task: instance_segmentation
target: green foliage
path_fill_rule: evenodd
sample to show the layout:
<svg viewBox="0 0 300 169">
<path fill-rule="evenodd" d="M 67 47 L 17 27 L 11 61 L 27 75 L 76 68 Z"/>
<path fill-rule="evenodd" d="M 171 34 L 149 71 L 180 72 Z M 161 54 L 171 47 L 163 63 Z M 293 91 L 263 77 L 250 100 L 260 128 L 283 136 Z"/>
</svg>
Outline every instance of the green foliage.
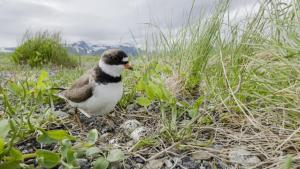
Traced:
<svg viewBox="0 0 300 169">
<path fill-rule="evenodd" d="M 5 162 L 1 164 L 0 165 L 0 169 L 20 169 L 21 167 L 19 162 L 17 161 L 11 161 L 9 162 Z"/>
<path fill-rule="evenodd" d="M 37 150 L 36 153 L 38 161 L 38 163 L 42 166 L 46 168 L 52 168 L 58 165 L 60 161 L 60 155 L 57 153 L 52 152 L 47 150 Z"/>
<path fill-rule="evenodd" d="M 49 144 L 57 142 L 60 142 L 66 139 L 69 140 L 75 140 L 75 137 L 71 136 L 64 130 L 53 130 L 45 131 L 44 129 L 40 129 L 40 131 L 43 133 L 41 134 L 37 137 L 37 141 L 44 144 Z"/>
<path fill-rule="evenodd" d="M 124 80 L 125 86 L 124 96 L 118 104 L 123 107 L 133 103 L 144 107 L 150 115 L 160 113 L 158 120 L 160 132 L 154 133 L 155 137 L 141 139 L 132 147 L 132 151 L 151 146 L 159 145 L 163 140 L 165 145 L 176 142 L 185 142 L 200 147 L 206 147 L 212 144 L 216 140 L 213 136 L 199 140 L 198 130 L 230 125 L 238 119 L 246 123 L 248 119 L 256 127 L 256 118 L 259 117 L 259 126 L 266 127 L 274 126 L 291 131 L 298 128 L 300 119 L 299 112 L 299 76 L 300 70 L 299 61 L 299 1 L 294 1 L 290 3 L 278 3 L 278 1 L 269 1 L 264 3 L 258 12 L 245 19 L 242 25 L 224 17 L 228 15 L 228 1 L 223 1 L 215 10 L 211 16 L 203 17 L 195 24 L 189 23 L 168 39 L 164 32 L 160 31 L 157 44 L 158 50 L 154 50 L 149 57 L 142 57 L 134 60 L 137 66 L 133 72 L 125 72 Z M 95 145 L 99 137 L 96 129 L 89 131 L 85 140 L 70 135 L 68 131 L 62 130 L 46 130 L 49 123 L 57 121 L 52 112 L 53 105 L 56 101 L 50 88 L 68 83 L 82 73 L 82 69 L 61 69 L 55 77 L 50 77 L 46 71 L 42 70 L 37 80 L 32 80 L 30 76 L 20 81 L 7 80 L 4 87 L 0 87 L 0 100 L 3 104 L 4 114 L 0 122 L 0 168 L 20 168 L 20 165 L 24 165 L 23 160 L 29 157 L 39 159 L 39 167 L 51 167 L 57 165 L 62 165 L 66 168 L 78 168 L 77 158 L 84 156 L 95 160 L 92 167 L 99 169 L 109 168 L 110 163 L 124 160 L 127 153 L 110 147 L 103 150 Z M 37 141 L 43 144 L 57 144 L 56 149 L 51 151 L 45 150 L 38 150 L 31 154 L 23 154 L 15 147 L 15 143 L 23 140 L 29 136 L 34 136 L 38 132 Z M 175 74 L 179 76 L 183 83 L 182 92 L 175 96 L 166 80 Z M 38 64 L 34 64 L 36 56 L 41 57 L 41 52 L 33 53 L 31 60 L 23 63 L 34 63 L 33 66 L 44 64 L 43 60 L 37 59 Z M 283 168 L 291 168 L 293 159 L 290 155 L 283 162 Z M 150 105 L 155 105 L 159 112 L 149 109 Z M 295 145 L 299 144 L 294 138 Z"/>
<path fill-rule="evenodd" d="M 93 163 L 93 169 L 107 169 L 109 165 L 109 163 L 105 158 L 101 157 L 100 157 L 94 162 Z"/>
<path fill-rule="evenodd" d="M 138 104 L 142 106 L 147 107 L 152 103 L 152 101 L 146 97 L 138 97 L 136 100 Z"/>
<path fill-rule="evenodd" d="M 282 169 L 291 169 L 292 168 L 292 164 L 293 160 L 291 155 L 288 155 L 286 159 L 285 158 L 284 162 L 282 166 Z"/>
<path fill-rule="evenodd" d="M 27 64 L 33 67 L 39 67 L 45 65 L 51 64 L 67 66 L 74 66 L 75 62 L 69 57 L 67 51 L 61 41 L 61 37 L 60 33 L 53 33 L 46 31 L 38 32 L 33 35 L 28 31 L 24 35 L 23 41 L 20 46 L 16 48 L 15 52 L 12 54 L 12 58 L 15 63 L 20 64 Z"/>
<path fill-rule="evenodd" d="M 9 120 L 5 119 L 2 119 L 0 122 L 0 138 L 6 138 L 7 135 L 10 130 L 10 127 Z"/>
<path fill-rule="evenodd" d="M 98 133 L 97 129 L 93 129 L 91 130 L 90 130 L 87 136 L 87 142 L 91 144 L 95 144 L 98 139 Z"/>
<path fill-rule="evenodd" d="M 139 149 L 147 147 L 154 146 L 156 143 L 157 145 L 157 140 L 156 140 L 152 138 L 144 138 L 140 140 L 134 145 L 134 149 L 138 150 Z"/>
<path fill-rule="evenodd" d="M 115 149 L 111 150 L 108 154 L 108 155 L 106 159 L 110 162 L 114 162 L 121 161 L 125 159 L 124 152 L 123 154 L 122 150 L 118 149 Z"/>
<path fill-rule="evenodd" d="M 58 165 L 62 165 L 67 168 L 78 168 L 77 158 L 82 155 L 98 157 L 104 152 L 96 147 L 94 145 L 98 139 L 98 132 L 95 128 L 89 132 L 85 141 L 70 135 L 68 131 L 64 130 L 45 130 L 50 121 L 57 122 L 57 120 L 52 113 L 51 107 L 52 107 L 55 101 L 53 97 L 54 93 L 49 89 L 53 84 L 47 72 L 41 69 L 40 74 L 36 80 L 31 80 L 27 79 L 23 81 L 8 81 L 6 88 L 0 88 L 1 97 L 1 101 L 4 105 L 4 112 L 7 117 L 0 120 L 0 157 L 1 163 L 0 168 L 19 168 L 22 166 L 28 166 L 22 162 L 28 158 L 36 158 L 40 166 L 46 168 L 52 168 Z M 36 139 L 40 144 L 56 144 L 59 150 L 46 150 L 40 149 L 33 153 L 27 154 L 23 154 L 16 148 L 14 148 L 14 144 L 30 136 L 34 136 L 38 132 Z M 40 112 L 40 106 L 50 106 L 44 112 Z M 116 152 L 116 158 L 118 156 L 120 152 Z M 113 157 L 113 153 L 109 155 Z"/>
</svg>

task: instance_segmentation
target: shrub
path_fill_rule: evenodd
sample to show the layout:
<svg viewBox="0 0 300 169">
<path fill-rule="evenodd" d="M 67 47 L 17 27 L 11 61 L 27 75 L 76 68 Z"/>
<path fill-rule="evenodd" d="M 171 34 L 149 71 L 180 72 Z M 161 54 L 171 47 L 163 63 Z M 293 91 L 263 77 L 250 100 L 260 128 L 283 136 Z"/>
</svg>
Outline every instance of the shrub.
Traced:
<svg viewBox="0 0 300 169">
<path fill-rule="evenodd" d="M 70 58 L 65 47 L 64 46 L 61 41 L 61 34 L 57 32 L 52 33 L 48 31 L 40 31 L 33 34 L 28 30 L 24 35 L 21 45 L 17 47 L 15 51 L 12 55 L 13 61 L 18 64 L 28 64 L 32 67 L 38 67 L 42 66 L 46 64 L 52 64 L 66 66 L 75 66 L 75 61 Z"/>
</svg>

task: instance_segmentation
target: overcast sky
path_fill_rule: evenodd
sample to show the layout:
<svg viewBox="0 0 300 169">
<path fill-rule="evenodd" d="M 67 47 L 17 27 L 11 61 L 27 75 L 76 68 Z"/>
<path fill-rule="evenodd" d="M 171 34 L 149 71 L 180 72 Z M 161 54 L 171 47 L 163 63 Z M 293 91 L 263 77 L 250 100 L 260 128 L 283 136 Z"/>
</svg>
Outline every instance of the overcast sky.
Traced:
<svg viewBox="0 0 300 169">
<path fill-rule="evenodd" d="M 0 0 L 0 46 L 14 46 L 18 44 L 22 38 L 23 33 L 29 29 L 34 31 L 47 29 L 62 32 L 64 40 L 69 43 L 82 40 L 94 43 L 102 43 L 133 42 L 132 34 L 137 40 L 141 44 L 147 30 L 147 25 L 143 23 L 152 23 L 156 24 L 163 29 L 176 29 L 186 22 L 187 17 L 193 1 L 191 0 Z M 245 10 L 252 10 L 255 0 L 233 0 L 230 7 L 230 12 L 235 12 L 239 11 L 240 15 L 246 14 Z M 210 11 L 219 0 L 196 0 L 194 11 L 195 18 L 199 13 L 200 9 L 204 9 Z"/>
</svg>

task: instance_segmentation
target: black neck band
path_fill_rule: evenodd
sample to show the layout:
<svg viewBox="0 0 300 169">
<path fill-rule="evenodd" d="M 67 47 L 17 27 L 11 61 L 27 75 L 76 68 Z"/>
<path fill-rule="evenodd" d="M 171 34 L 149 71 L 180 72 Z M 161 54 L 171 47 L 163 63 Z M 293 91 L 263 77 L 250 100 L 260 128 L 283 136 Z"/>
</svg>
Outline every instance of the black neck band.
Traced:
<svg viewBox="0 0 300 169">
<path fill-rule="evenodd" d="M 113 83 L 117 83 L 121 81 L 121 76 L 119 76 L 115 77 L 110 75 L 105 72 L 98 66 L 95 69 L 96 75 L 95 80 L 98 84 L 102 83 L 101 84 Z"/>
</svg>

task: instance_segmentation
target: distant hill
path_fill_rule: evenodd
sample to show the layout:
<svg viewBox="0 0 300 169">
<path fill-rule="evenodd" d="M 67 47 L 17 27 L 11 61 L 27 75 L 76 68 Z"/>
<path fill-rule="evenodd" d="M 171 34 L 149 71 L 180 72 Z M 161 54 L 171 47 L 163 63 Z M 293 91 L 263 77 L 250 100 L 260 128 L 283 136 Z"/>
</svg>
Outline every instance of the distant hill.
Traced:
<svg viewBox="0 0 300 169">
<path fill-rule="evenodd" d="M 84 41 L 81 41 L 67 45 L 67 48 L 70 53 L 82 55 L 101 55 L 105 50 L 114 48 L 118 48 L 126 52 L 128 55 L 135 56 L 138 54 L 138 49 L 134 46 L 130 44 L 126 43 L 122 44 L 115 44 L 111 45 L 105 44 L 94 44 L 88 43 Z"/>
<path fill-rule="evenodd" d="M 15 47 L 0 47 L 0 53 L 10 53 L 14 51 L 15 49 Z"/>
<path fill-rule="evenodd" d="M 83 41 L 79 41 L 71 44 L 67 44 L 66 47 L 69 53 L 73 54 L 86 55 L 101 55 L 105 50 L 114 48 L 118 48 L 126 52 L 128 55 L 135 56 L 138 54 L 139 50 L 135 46 L 128 43 L 116 44 L 93 44 Z M 0 47 L 0 52 L 7 53 L 13 52 L 15 49 L 15 47 Z"/>
</svg>

